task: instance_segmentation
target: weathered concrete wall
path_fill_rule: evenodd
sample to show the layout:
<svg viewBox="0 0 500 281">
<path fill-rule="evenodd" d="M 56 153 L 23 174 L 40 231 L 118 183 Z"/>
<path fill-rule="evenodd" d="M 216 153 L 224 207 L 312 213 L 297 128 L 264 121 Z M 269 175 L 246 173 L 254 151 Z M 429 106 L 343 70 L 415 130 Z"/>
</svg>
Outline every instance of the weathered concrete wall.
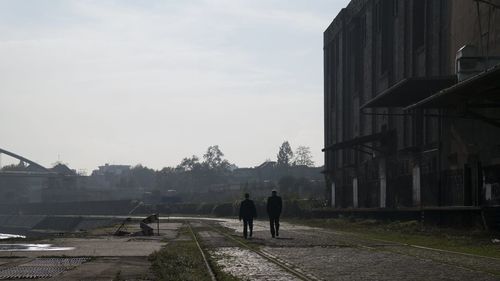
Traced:
<svg viewBox="0 0 500 281">
<path fill-rule="evenodd" d="M 482 49 L 482 55 L 486 55 L 487 46 L 489 43 L 489 54 L 500 56 L 500 10 L 496 9 L 489 5 L 484 3 L 479 3 L 479 15 L 478 10 L 477 2 L 470 0 L 452 0 L 451 18 L 452 24 L 451 32 L 450 55 L 450 61 L 454 62 L 456 53 L 463 45 L 472 44 Z M 500 0 L 490 0 L 490 2 L 500 6 Z M 480 40 L 480 29 L 484 35 L 482 44 Z M 454 63 L 452 63 L 450 71 L 454 72 Z"/>
<path fill-rule="evenodd" d="M 65 202 L 43 203 L 10 204 L 0 204 L 0 214 L 19 215 L 127 215 L 132 209 L 138 205 L 138 202 L 134 200 L 120 200 L 118 201 L 99 201 L 77 202 Z M 135 213 L 150 213 L 151 211 L 147 206 L 143 205 L 135 209 Z"/>
<path fill-rule="evenodd" d="M 120 219 L 87 217 L 50 216 L 38 215 L 0 215 L 0 232 L 31 236 L 38 236 L 51 233 L 85 231 L 91 230 L 96 228 L 114 225 L 120 222 Z"/>
<path fill-rule="evenodd" d="M 336 182 L 336 207 L 350 207 L 357 201 L 360 206 L 375 207 L 384 206 L 391 207 L 412 202 L 411 193 L 406 192 L 394 193 L 396 189 L 411 189 L 411 181 L 404 180 L 411 172 L 408 163 L 418 163 L 422 158 L 407 151 L 418 149 L 430 151 L 437 147 L 439 123 L 436 118 L 425 117 L 422 113 L 403 117 L 390 115 L 403 113 L 401 108 L 384 108 L 368 109 L 362 114 L 359 107 L 372 99 L 404 78 L 424 76 L 441 76 L 450 75 L 448 55 L 449 13 L 449 1 L 422 0 L 414 1 L 391 0 L 377 1 L 351 1 L 347 7 L 343 9 L 324 33 L 325 77 L 325 147 L 347 141 L 362 136 L 367 136 L 385 131 L 396 131 L 396 139 L 389 144 L 402 152 L 395 157 L 389 157 L 378 152 L 376 157 L 352 148 L 325 151 L 325 164 L 327 187 Z M 431 174 L 437 172 L 438 167 L 433 166 L 431 170 L 425 168 L 423 176 L 429 178 L 424 183 L 434 185 Z M 358 178 L 358 200 L 352 199 L 353 189 L 352 182 L 353 178 Z M 387 162 L 387 176 L 379 173 L 378 164 Z M 378 198 L 371 198 L 363 192 L 378 192 Z M 415 13 L 415 5 L 423 3 L 421 13 Z M 365 143 L 370 146 L 383 146 L 379 141 Z M 390 186 L 393 181 L 405 186 L 394 188 Z M 420 44 L 416 43 L 417 34 L 422 34 Z M 436 155 L 426 156 L 431 163 Z M 379 181 L 378 187 L 374 186 L 373 181 Z M 428 204 L 436 200 L 424 200 Z M 380 175 L 374 179 L 372 174 Z M 386 192 L 379 192 L 386 187 Z"/>
</svg>

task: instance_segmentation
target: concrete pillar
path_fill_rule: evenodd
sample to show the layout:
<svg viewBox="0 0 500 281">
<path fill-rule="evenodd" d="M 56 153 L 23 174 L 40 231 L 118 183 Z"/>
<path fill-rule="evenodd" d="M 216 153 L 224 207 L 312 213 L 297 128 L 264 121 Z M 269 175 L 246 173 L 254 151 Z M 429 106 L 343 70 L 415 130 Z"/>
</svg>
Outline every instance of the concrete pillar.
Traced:
<svg viewBox="0 0 500 281">
<path fill-rule="evenodd" d="M 492 184 L 490 184 L 486 183 L 486 177 L 483 169 L 483 180 L 484 194 L 484 198 L 486 202 L 490 201 L 492 198 Z"/>
<path fill-rule="evenodd" d="M 386 196 L 387 184 L 386 167 L 386 163 L 385 159 L 383 159 L 379 161 L 379 166 L 378 164 L 379 169 L 379 173 L 380 191 L 379 196 L 380 200 L 379 205 L 380 208 L 385 208 L 386 206 Z"/>
<path fill-rule="evenodd" d="M 331 207 L 335 208 L 336 207 L 335 198 L 336 200 L 335 193 L 336 189 L 335 184 L 335 182 L 332 182 L 331 187 Z"/>
<path fill-rule="evenodd" d="M 492 198 L 492 184 L 485 184 L 485 199 L 486 201 L 490 201 Z"/>
<path fill-rule="evenodd" d="M 352 187 L 353 185 L 353 206 L 354 208 L 358 208 L 358 180 L 355 176 L 353 179 Z"/>
<path fill-rule="evenodd" d="M 412 171 L 412 197 L 413 205 L 416 206 L 420 206 L 421 202 L 421 180 L 420 169 L 419 165 L 414 165 Z"/>
</svg>

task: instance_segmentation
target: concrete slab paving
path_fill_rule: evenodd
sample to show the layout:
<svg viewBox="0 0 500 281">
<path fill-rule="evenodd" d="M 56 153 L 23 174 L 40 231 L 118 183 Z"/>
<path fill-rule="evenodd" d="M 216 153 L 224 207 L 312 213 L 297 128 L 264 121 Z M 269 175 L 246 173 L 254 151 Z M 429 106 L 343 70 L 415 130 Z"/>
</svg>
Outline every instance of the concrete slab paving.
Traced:
<svg viewBox="0 0 500 281">
<path fill-rule="evenodd" d="M 182 224 L 177 222 L 161 222 L 160 227 L 160 236 L 152 236 L 148 237 L 140 236 L 127 236 L 117 237 L 108 234 L 113 232 L 113 228 L 109 228 L 105 231 L 95 231 L 89 232 L 88 237 L 57 237 L 40 240 L 31 243 L 51 244 L 57 247 L 67 247 L 73 249 L 65 251 L 20 251 L 0 252 L 0 269 L 9 268 L 16 265 L 26 264 L 36 258 L 64 256 L 65 257 L 89 257 L 89 260 L 73 269 L 64 272 L 48 280 L 112 280 L 119 277 L 123 280 L 155 280 L 150 271 L 150 263 L 147 256 L 159 249 L 168 241 L 177 237 L 177 233 Z M 128 231 L 132 232 L 139 231 L 139 225 L 135 221 L 126 226 Z"/>
<path fill-rule="evenodd" d="M 90 281 L 97 280 L 113 280 L 119 276 L 122 280 L 154 280 L 154 278 L 149 270 L 150 264 L 146 257 L 101 257 L 90 261 L 72 270 L 64 272 L 64 273 L 47 280 L 77 280 L 82 281 L 86 280 Z"/>
</svg>

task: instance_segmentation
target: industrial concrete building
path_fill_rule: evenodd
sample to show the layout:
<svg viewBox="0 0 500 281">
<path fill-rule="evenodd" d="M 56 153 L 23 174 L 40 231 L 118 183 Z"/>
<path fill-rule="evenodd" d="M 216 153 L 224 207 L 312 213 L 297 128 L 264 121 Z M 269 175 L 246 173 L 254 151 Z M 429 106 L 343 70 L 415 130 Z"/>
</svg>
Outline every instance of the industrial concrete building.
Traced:
<svg viewBox="0 0 500 281">
<path fill-rule="evenodd" d="M 353 0 L 338 15 L 324 33 L 324 76 L 325 174 L 332 208 L 403 208 L 447 206 L 480 206 L 500 204 L 500 71 L 498 56 L 500 52 L 500 1 L 450 0 Z M 457 60 L 457 51 L 466 45 L 461 51 Z"/>
</svg>

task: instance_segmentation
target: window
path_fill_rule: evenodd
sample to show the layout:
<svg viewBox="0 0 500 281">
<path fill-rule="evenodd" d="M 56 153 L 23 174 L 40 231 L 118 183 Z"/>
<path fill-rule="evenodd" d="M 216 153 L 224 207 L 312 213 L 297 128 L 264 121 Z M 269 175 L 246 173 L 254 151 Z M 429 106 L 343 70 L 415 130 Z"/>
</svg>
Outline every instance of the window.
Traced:
<svg viewBox="0 0 500 281">
<path fill-rule="evenodd" d="M 425 44 L 425 39 L 426 5 L 426 0 L 414 0 L 413 3 L 413 46 L 415 50 L 421 47 Z"/>
<path fill-rule="evenodd" d="M 394 4 L 393 2 L 393 16 L 396 17 L 398 16 L 399 12 L 399 0 L 393 0 Z"/>
<path fill-rule="evenodd" d="M 380 3 L 376 3 L 374 11 L 375 11 L 375 20 L 376 28 L 377 32 L 380 32 L 382 29 L 382 14 L 381 12 L 382 6 Z"/>
<path fill-rule="evenodd" d="M 335 71 L 339 65 L 340 57 L 340 53 L 339 38 L 337 35 L 336 38 L 334 40 L 334 57 Z"/>
<path fill-rule="evenodd" d="M 394 23 L 393 24 L 394 19 L 393 14 L 395 2 L 394 0 L 384 0 L 378 5 L 380 8 L 379 14 L 381 18 L 380 20 L 381 32 L 381 49 L 381 73 L 383 74 L 391 70 L 391 68 L 393 61 L 393 37 L 394 29 L 393 31 Z"/>
<path fill-rule="evenodd" d="M 366 16 L 362 16 L 359 21 L 359 31 L 360 41 L 360 45 L 364 47 L 365 45 L 366 47 L 366 35 L 367 37 L 366 30 Z"/>
</svg>

